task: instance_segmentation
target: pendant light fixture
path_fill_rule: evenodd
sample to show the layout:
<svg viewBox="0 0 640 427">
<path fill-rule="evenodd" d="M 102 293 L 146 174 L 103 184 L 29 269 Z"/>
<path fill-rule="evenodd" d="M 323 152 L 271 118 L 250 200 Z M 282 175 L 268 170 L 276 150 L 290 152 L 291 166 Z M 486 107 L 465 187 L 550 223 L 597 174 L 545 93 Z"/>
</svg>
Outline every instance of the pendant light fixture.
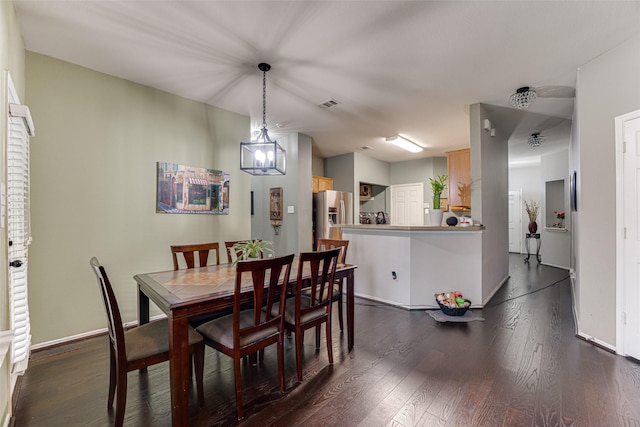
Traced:
<svg viewBox="0 0 640 427">
<path fill-rule="evenodd" d="M 259 70 L 263 72 L 263 107 L 262 128 L 256 141 L 248 142 L 241 142 L 240 151 L 240 169 L 252 175 L 258 176 L 269 175 L 286 175 L 286 152 L 276 141 L 272 141 L 268 134 L 266 122 L 266 72 L 270 70 L 271 66 L 265 62 L 258 65 Z"/>
<path fill-rule="evenodd" d="M 531 135 L 527 140 L 528 144 L 532 146 L 533 147 L 540 147 L 543 141 L 544 143 L 545 137 L 541 135 L 539 134 L 541 133 L 537 132 L 532 134 Z"/>
<path fill-rule="evenodd" d="M 528 87 L 520 87 L 515 93 L 510 96 L 510 104 L 519 109 L 524 109 L 528 108 L 530 103 L 537 97 L 537 93 L 534 88 Z"/>
</svg>

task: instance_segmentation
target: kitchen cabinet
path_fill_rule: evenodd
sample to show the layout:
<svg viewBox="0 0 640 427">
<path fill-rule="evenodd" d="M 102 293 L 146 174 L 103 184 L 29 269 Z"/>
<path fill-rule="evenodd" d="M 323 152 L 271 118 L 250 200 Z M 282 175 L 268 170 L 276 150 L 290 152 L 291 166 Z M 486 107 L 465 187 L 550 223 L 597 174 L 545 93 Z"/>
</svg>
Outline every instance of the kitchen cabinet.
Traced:
<svg viewBox="0 0 640 427">
<path fill-rule="evenodd" d="M 470 149 L 465 149 L 447 152 L 448 185 L 449 196 L 448 201 L 451 210 L 467 210 L 471 208 L 471 181 L 470 158 Z"/>
<path fill-rule="evenodd" d="M 312 176 L 312 193 L 316 193 L 319 191 L 329 190 L 333 190 L 333 180 L 332 178 L 317 176 Z"/>
</svg>

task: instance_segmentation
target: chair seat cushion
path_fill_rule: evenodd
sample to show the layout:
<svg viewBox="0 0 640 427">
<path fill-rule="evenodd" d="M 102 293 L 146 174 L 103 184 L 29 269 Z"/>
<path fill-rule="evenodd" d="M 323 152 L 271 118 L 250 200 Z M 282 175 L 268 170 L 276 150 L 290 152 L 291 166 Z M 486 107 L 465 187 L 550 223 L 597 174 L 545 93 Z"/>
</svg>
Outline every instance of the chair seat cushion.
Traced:
<svg viewBox="0 0 640 427">
<path fill-rule="evenodd" d="M 127 360 L 130 362 L 136 360 L 143 359 L 158 354 L 169 352 L 169 337 L 168 322 L 166 318 L 160 320 L 151 322 L 125 331 L 125 344 Z M 189 326 L 189 345 L 200 343 L 204 338 Z"/>
<path fill-rule="evenodd" d="M 340 283 L 341 282 L 337 281 L 334 283 L 334 287 L 332 296 L 332 300 L 339 300 L 340 298 Z M 302 289 L 302 295 L 309 297 L 310 297 L 311 293 L 311 289 L 312 288 L 308 287 Z M 323 297 L 323 300 L 327 298 L 328 289 L 325 289 Z"/>
<path fill-rule="evenodd" d="M 286 300 L 285 314 L 285 323 L 291 325 L 295 325 L 295 297 L 291 298 Z M 313 311 L 301 315 L 301 323 L 306 323 L 317 318 L 321 317 L 326 314 L 326 307 L 323 306 Z M 301 308 L 308 308 L 310 305 L 310 297 L 301 294 Z"/>
<path fill-rule="evenodd" d="M 233 335 L 234 334 L 233 327 L 233 314 L 212 320 L 201 325 L 195 329 L 207 339 L 218 343 L 230 349 L 234 348 Z M 279 333 L 277 326 L 271 326 L 260 330 L 254 333 L 244 336 L 240 338 L 240 346 L 244 347 L 253 343 L 264 339 L 268 337 Z M 247 310 L 240 313 L 240 328 L 242 329 L 250 327 L 254 325 L 254 315 L 253 310 Z"/>
</svg>

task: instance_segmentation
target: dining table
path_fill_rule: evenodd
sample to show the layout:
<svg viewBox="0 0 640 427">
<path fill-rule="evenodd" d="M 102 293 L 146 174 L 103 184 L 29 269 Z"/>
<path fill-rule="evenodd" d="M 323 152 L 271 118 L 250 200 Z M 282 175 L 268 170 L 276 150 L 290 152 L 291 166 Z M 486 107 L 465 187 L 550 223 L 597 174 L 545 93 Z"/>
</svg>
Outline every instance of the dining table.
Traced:
<svg viewBox="0 0 640 427">
<path fill-rule="evenodd" d="M 140 274 L 134 276 L 138 289 L 138 324 L 148 323 L 150 319 L 150 300 L 168 317 L 169 329 L 171 402 L 172 406 L 172 426 L 188 426 L 188 411 L 190 356 L 188 342 L 189 319 L 197 316 L 225 311 L 233 307 L 234 291 L 236 270 L 233 264 L 219 264 L 205 267 Z M 346 280 L 347 330 L 348 352 L 354 347 L 354 273 L 357 265 L 338 263 L 335 272 L 335 280 Z M 296 256 L 293 262 L 287 287 L 294 290 L 297 279 L 298 261 Z M 243 284 L 241 294 L 242 302 L 252 302 L 253 290 L 250 280 L 245 287 Z"/>
</svg>

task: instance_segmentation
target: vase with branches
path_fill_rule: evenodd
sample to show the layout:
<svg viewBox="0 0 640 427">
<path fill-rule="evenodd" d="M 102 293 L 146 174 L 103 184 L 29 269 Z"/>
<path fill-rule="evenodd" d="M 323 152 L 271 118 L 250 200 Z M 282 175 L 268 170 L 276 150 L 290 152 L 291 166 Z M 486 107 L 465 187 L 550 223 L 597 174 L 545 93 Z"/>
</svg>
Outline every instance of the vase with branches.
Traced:
<svg viewBox="0 0 640 427">
<path fill-rule="evenodd" d="M 525 209 L 529 217 L 529 221 L 528 229 L 531 234 L 535 234 L 537 231 L 537 222 L 536 222 L 540 207 L 539 202 L 535 201 L 526 201 L 525 199 L 524 203 Z"/>
</svg>

